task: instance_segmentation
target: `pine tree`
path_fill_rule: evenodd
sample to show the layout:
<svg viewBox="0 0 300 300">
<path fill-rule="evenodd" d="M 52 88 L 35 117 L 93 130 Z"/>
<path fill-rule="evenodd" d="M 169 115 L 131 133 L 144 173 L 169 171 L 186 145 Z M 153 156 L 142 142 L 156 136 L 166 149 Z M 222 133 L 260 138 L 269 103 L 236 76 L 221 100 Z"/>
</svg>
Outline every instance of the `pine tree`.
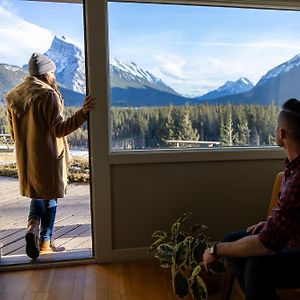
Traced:
<svg viewBox="0 0 300 300">
<path fill-rule="evenodd" d="M 252 136 L 252 140 L 251 144 L 255 146 L 260 146 L 260 137 L 256 129 L 257 128 L 254 128 Z"/>
<path fill-rule="evenodd" d="M 172 114 L 172 112 L 173 108 L 170 108 L 169 110 L 165 112 L 165 115 L 161 116 L 162 122 L 161 122 L 162 124 L 160 132 L 161 142 L 162 140 L 162 146 L 166 146 L 169 145 L 165 142 L 169 140 L 174 140 L 175 138 L 174 132 L 175 128 L 174 121 Z"/>
<path fill-rule="evenodd" d="M 189 117 L 188 109 L 185 107 L 181 108 L 177 108 L 173 111 L 174 125 L 174 138 L 178 140 L 182 140 L 184 141 L 188 140 L 197 141 L 199 140 L 199 135 L 198 130 L 192 127 L 192 123 Z"/>
<path fill-rule="evenodd" d="M 220 136 L 221 146 L 233 146 L 233 130 L 232 113 L 230 109 L 225 117 L 225 122 L 222 115 L 221 117 L 220 128 Z"/>
<path fill-rule="evenodd" d="M 244 146 L 248 145 L 250 140 L 250 133 L 251 131 L 248 126 L 248 122 L 245 118 L 245 120 L 241 121 L 242 122 L 237 125 L 238 128 L 237 139 L 235 144 L 239 145 Z"/>
</svg>

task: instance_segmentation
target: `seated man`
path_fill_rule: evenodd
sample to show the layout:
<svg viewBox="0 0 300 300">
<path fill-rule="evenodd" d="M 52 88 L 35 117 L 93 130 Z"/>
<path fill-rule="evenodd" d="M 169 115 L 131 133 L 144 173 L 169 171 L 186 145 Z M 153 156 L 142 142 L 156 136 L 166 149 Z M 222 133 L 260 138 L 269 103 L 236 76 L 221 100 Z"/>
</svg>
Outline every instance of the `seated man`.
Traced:
<svg viewBox="0 0 300 300">
<path fill-rule="evenodd" d="M 300 287 L 300 281 L 299 277 L 300 271 L 300 101 L 294 99 L 290 99 L 283 104 L 282 108 L 278 114 L 277 125 L 275 131 L 276 141 L 279 146 L 283 147 L 287 156 L 284 177 L 276 206 L 267 220 L 254 225 L 243 231 L 232 233 L 225 237 L 224 241 L 216 244 L 204 252 L 203 257 L 204 264 L 206 268 L 216 260 L 222 257 L 226 257 L 229 267 L 237 279 L 245 294 L 246 300 L 272 300 L 279 299 L 276 293 L 276 288 L 287 288 Z"/>
</svg>

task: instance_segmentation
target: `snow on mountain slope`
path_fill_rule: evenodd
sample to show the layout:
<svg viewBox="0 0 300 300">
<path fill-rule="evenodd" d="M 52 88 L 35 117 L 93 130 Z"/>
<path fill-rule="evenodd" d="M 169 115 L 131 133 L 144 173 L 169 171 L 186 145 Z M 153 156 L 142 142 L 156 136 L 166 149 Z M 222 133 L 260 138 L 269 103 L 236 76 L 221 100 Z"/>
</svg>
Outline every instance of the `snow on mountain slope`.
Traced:
<svg viewBox="0 0 300 300">
<path fill-rule="evenodd" d="M 148 71 L 143 70 L 142 68 L 138 67 L 136 63 L 132 62 L 128 62 L 122 61 L 116 58 L 110 57 L 110 72 L 111 86 L 112 88 L 116 87 L 125 88 L 131 87 L 136 88 L 141 88 L 148 87 L 178 95 L 176 91 L 175 91 L 161 80 L 153 74 Z"/>
<path fill-rule="evenodd" d="M 56 68 L 55 72 L 57 81 L 67 88 L 80 93 L 86 93 L 85 64 L 84 55 L 81 49 L 65 37 L 59 37 L 55 36 L 53 40 L 50 49 L 44 54 L 54 61 Z"/>
<path fill-rule="evenodd" d="M 85 64 L 83 51 L 71 41 L 64 37 L 59 37 L 55 36 L 49 49 L 45 54 L 47 56 L 53 60 L 56 65 L 56 70 L 55 72 L 57 81 L 67 88 L 80 93 L 85 93 Z M 153 74 L 139 67 L 133 62 L 126 62 L 116 58 L 110 58 L 110 79 L 111 87 L 126 88 L 130 87 L 137 88 L 143 88 L 148 87 L 178 95 L 177 93 L 160 79 Z"/>
<path fill-rule="evenodd" d="M 300 54 L 298 54 L 291 59 L 277 66 L 266 73 L 259 81 L 256 86 L 258 86 L 262 85 L 267 81 L 278 76 L 282 73 L 284 73 L 288 72 L 294 68 L 298 66 L 300 66 Z"/>
<path fill-rule="evenodd" d="M 233 95 L 246 92 L 253 88 L 253 85 L 251 81 L 246 78 L 242 77 L 243 78 L 240 78 L 236 81 L 226 81 L 226 83 L 220 87 L 198 98 L 201 100 L 204 100 L 222 97 L 230 95 Z"/>
</svg>

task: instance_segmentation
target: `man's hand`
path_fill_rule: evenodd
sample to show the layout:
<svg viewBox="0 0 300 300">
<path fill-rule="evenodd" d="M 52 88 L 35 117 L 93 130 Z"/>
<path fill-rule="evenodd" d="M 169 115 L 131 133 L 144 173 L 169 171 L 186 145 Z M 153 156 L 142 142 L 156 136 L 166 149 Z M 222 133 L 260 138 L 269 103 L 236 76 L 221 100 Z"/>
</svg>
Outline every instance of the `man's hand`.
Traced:
<svg viewBox="0 0 300 300">
<path fill-rule="evenodd" d="M 85 114 L 86 116 L 87 113 L 95 108 L 96 104 L 95 98 L 94 98 L 90 95 L 88 95 L 85 99 L 82 106 L 82 110 L 83 114 Z"/>
<path fill-rule="evenodd" d="M 251 226 L 246 229 L 247 233 L 254 235 L 254 234 L 258 234 L 262 228 L 265 224 L 266 222 L 264 221 L 262 221 L 258 223 Z"/>
<path fill-rule="evenodd" d="M 209 252 L 209 248 L 207 248 L 204 253 L 203 256 L 203 261 L 205 268 L 208 272 L 209 269 L 209 266 L 218 260 L 216 257 L 212 256 Z"/>
</svg>

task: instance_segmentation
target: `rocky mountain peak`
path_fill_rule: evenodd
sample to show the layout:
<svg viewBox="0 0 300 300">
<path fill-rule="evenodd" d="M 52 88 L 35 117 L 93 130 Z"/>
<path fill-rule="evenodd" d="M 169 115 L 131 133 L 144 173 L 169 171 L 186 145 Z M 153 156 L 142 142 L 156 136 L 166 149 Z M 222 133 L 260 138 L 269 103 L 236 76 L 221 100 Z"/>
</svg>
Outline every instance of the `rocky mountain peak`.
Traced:
<svg viewBox="0 0 300 300">
<path fill-rule="evenodd" d="M 139 88 L 149 87 L 168 92 L 177 95 L 177 92 L 170 87 L 152 73 L 139 67 L 135 62 L 126 62 L 114 57 L 110 57 L 110 71 L 111 83 L 113 87 L 118 87 L 119 84 L 123 87 L 141 87 Z"/>
<path fill-rule="evenodd" d="M 44 54 L 54 61 L 56 68 L 55 72 L 57 81 L 67 88 L 77 92 L 85 94 L 86 90 L 85 83 L 85 63 L 83 51 L 70 40 L 64 36 L 60 37 L 55 36 L 52 42 L 51 46 L 48 51 Z"/>
<path fill-rule="evenodd" d="M 214 90 L 207 93 L 199 98 L 200 100 L 204 100 L 222 97 L 230 95 L 233 95 L 246 92 L 253 88 L 254 86 L 250 80 L 244 77 L 242 77 L 235 81 L 226 81 L 225 84 Z"/>
</svg>

